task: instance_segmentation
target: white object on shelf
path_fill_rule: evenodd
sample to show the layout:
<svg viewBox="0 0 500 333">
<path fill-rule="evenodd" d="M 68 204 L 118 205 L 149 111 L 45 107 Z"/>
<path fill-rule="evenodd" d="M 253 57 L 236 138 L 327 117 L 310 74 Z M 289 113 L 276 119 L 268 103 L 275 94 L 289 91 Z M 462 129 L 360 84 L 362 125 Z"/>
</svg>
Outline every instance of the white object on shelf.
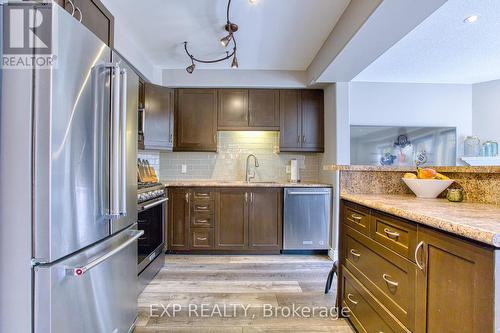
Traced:
<svg viewBox="0 0 500 333">
<path fill-rule="evenodd" d="M 401 178 L 405 183 L 415 194 L 419 198 L 431 199 L 435 198 L 452 184 L 455 180 L 447 180 L 425 179 L 413 179 Z"/>
<path fill-rule="evenodd" d="M 472 166 L 500 166 L 500 156 L 496 156 L 492 157 L 488 156 L 481 156 L 477 157 L 462 157 L 461 159 L 469 165 Z"/>
</svg>

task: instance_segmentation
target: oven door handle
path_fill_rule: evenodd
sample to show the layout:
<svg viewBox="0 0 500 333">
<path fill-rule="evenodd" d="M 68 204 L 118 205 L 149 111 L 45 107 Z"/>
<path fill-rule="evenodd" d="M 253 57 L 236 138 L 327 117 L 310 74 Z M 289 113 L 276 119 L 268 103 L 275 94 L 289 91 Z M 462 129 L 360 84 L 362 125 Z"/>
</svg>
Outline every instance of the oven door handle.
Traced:
<svg viewBox="0 0 500 333">
<path fill-rule="evenodd" d="M 142 206 L 143 207 L 139 210 L 141 211 L 154 207 L 163 203 L 169 200 L 167 199 L 169 198 L 164 198 L 162 199 L 149 204 Z"/>
</svg>

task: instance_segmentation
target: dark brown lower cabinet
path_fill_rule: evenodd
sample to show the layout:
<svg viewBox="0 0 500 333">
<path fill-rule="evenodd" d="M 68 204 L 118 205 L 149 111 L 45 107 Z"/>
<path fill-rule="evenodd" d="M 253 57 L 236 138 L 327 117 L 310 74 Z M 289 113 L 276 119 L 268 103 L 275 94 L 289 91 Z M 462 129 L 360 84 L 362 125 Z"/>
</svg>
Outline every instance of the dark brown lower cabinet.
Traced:
<svg viewBox="0 0 500 333">
<path fill-rule="evenodd" d="M 189 203 L 190 199 L 189 189 L 179 188 L 169 189 L 169 207 L 168 230 L 169 239 L 168 244 L 169 249 L 174 250 L 184 250 L 189 249 L 189 233 L 190 207 Z"/>
<path fill-rule="evenodd" d="M 421 249 L 417 254 L 421 267 L 417 279 L 418 310 L 417 317 L 421 319 L 418 323 L 417 331 L 432 333 L 455 332 L 469 332 L 474 333 L 493 332 L 494 305 L 494 263 L 493 252 L 490 248 L 462 240 L 422 226 L 418 233 L 418 241 L 422 242 Z"/>
<path fill-rule="evenodd" d="M 340 246 L 340 267 L 338 301 L 351 311 L 350 321 L 359 332 L 384 332 L 453 333 L 457 332 L 478 333 L 494 331 L 494 248 L 480 244 L 394 216 L 348 202 L 342 201 L 341 205 Z"/>
<path fill-rule="evenodd" d="M 221 189 L 218 193 L 218 198 L 216 218 L 216 235 L 215 240 L 216 248 L 220 249 L 237 250 L 242 250 L 247 249 L 248 237 L 248 216 L 247 212 L 248 208 L 248 200 L 249 194 L 247 189 Z"/>
<path fill-rule="evenodd" d="M 282 188 L 252 188 L 219 188 L 203 189 L 175 188 L 170 191 L 170 215 L 169 224 L 170 240 L 169 249 L 173 251 L 213 251 L 279 253 L 282 247 Z"/>
<path fill-rule="evenodd" d="M 279 250 L 282 246 L 282 223 L 279 222 L 282 220 L 282 200 L 281 191 L 273 188 L 269 189 L 253 189 L 250 193 L 250 203 L 248 212 L 249 228 L 248 244 L 250 249 L 261 250 Z"/>
</svg>

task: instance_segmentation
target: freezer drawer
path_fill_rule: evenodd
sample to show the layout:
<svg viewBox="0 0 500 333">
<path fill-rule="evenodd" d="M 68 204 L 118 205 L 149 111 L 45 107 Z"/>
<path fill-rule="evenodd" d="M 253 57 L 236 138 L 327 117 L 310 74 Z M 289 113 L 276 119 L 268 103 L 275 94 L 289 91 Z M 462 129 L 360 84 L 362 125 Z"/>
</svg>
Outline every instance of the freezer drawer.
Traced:
<svg viewBox="0 0 500 333">
<path fill-rule="evenodd" d="M 329 248 L 329 241 L 331 216 L 332 192 L 331 188 L 285 188 L 284 209 L 284 234 L 283 245 L 285 250 L 323 250 Z"/>
<path fill-rule="evenodd" d="M 144 231 L 137 231 L 135 225 L 103 242 L 53 265 L 36 267 L 34 274 L 34 333 L 86 333 L 91 332 L 114 333 L 127 333 L 133 325 L 137 315 L 137 290 L 138 286 L 137 271 L 137 238 L 141 236 Z"/>
</svg>

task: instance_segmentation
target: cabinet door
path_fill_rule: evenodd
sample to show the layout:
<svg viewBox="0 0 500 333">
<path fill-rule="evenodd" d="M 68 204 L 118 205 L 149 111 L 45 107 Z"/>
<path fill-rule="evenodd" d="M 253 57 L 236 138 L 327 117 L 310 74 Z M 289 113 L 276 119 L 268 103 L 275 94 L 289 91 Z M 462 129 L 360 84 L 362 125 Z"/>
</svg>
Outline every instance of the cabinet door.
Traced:
<svg viewBox="0 0 500 333">
<path fill-rule="evenodd" d="M 259 250 L 281 250 L 282 244 L 282 224 L 281 189 L 253 189 L 250 194 L 249 217 L 249 245 L 250 249 Z"/>
<path fill-rule="evenodd" d="M 295 151 L 301 148 L 301 107 L 300 98 L 301 100 L 300 90 L 280 90 L 280 151 Z"/>
<path fill-rule="evenodd" d="M 279 129 L 279 90 L 263 89 L 249 89 L 249 126 L 255 128 L 274 130 Z"/>
<path fill-rule="evenodd" d="M 172 89 L 149 83 L 145 83 L 145 113 L 143 118 L 144 124 L 144 145 L 146 149 L 150 149 L 171 150 L 173 146 L 173 133 L 171 133 L 171 120 L 173 113 L 172 109 L 173 105 L 173 93 Z"/>
<path fill-rule="evenodd" d="M 175 113 L 175 135 L 176 137 L 174 151 L 217 151 L 217 90 L 213 89 L 177 89 L 177 95 Z"/>
<path fill-rule="evenodd" d="M 494 260 L 492 249 L 471 243 L 443 233 L 419 226 L 418 234 L 418 241 L 423 243 L 423 249 L 416 253 L 419 264 L 423 266 L 423 270 L 419 270 L 417 277 L 417 293 L 419 300 L 417 310 L 417 318 L 422 318 L 418 323 L 417 332 L 439 333 L 448 332 L 468 332 L 472 333 L 493 332 L 494 279 Z"/>
<path fill-rule="evenodd" d="M 189 247 L 189 204 L 190 198 L 188 189 L 176 188 L 169 190 L 169 206 L 168 233 L 169 237 L 168 248 L 172 250 L 187 250 Z"/>
<path fill-rule="evenodd" d="M 218 89 L 218 130 L 244 129 L 248 127 L 248 90 L 242 89 Z"/>
<path fill-rule="evenodd" d="M 245 189 L 221 189 L 218 194 L 217 204 L 215 245 L 217 249 L 239 250 L 246 249 L 248 242 L 248 205 L 249 193 L 247 193 Z"/>
<path fill-rule="evenodd" d="M 100 0 L 73 0 L 75 7 L 79 9 L 81 13 L 81 23 L 85 26 L 110 47 L 113 47 L 114 23 L 114 17 L 107 9 Z M 70 9 L 71 5 L 65 1 L 65 9 Z M 76 12 L 74 15 L 76 19 L 80 19 L 80 13 Z"/>
<path fill-rule="evenodd" d="M 323 90 L 302 90 L 301 95 L 302 128 L 302 133 L 301 142 L 303 150 L 307 151 L 324 152 L 324 109 L 323 105 L 324 103 Z"/>
</svg>

